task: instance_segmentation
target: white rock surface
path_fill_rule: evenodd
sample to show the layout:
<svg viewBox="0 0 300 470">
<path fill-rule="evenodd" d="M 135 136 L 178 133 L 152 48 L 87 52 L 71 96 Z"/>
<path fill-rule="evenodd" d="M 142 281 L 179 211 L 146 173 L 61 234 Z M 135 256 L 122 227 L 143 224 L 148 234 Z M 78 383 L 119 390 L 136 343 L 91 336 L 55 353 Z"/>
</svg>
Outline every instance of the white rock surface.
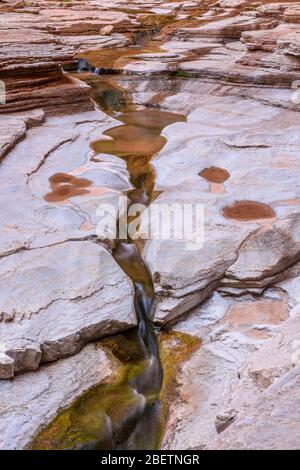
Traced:
<svg viewBox="0 0 300 470">
<path fill-rule="evenodd" d="M 179 376 L 178 402 L 171 407 L 164 448 L 243 448 L 299 448 L 299 348 L 297 332 L 299 328 L 299 145 L 299 109 L 297 88 L 291 84 L 299 78 L 299 9 L 295 2 L 256 2 L 254 7 L 244 0 L 176 2 L 148 1 L 102 1 L 86 0 L 61 9 L 46 0 L 43 5 L 1 4 L 0 35 L 1 78 L 8 78 L 11 94 L 7 110 L 46 106 L 48 112 L 72 112 L 91 108 L 88 87 L 62 73 L 58 63 L 71 61 L 75 52 L 82 54 L 88 49 L 127 46 L 130 39 L 127 33 L 139 32 L 142 22 L 156 20 L 154 15 L 174 15 L 181 23 L 166 28 L 168 38 L 162 53 L 137 54 L 125 67 L 120 83 L 133 93 L 134 102 L 188 114 L 188 123 L 180 122 L 165 129 L 167 144 L 153 162 L 157 174 L 156 189 L 163 192 L 155 202 L 204 204 L 204 245 L 190 252 L 183 243 L 166 240 L 149 240 L 143 253 L 153 275 L 158 303 L 156 317 L 158 323 L 174 322 L 193 308 L 191 315 L 177 325 L 178 329 L 198 336 L 204 343 L 183 368 Z M 89 144 L 117 122 L 96 111 L 70 117 L 48 119 L 43 126 L 30 129 L 44 120 L 43 112 L 35 116 L 11 115 L 8 122 L 0 118 L 1 197 L 0 288 L 0 358 L 0 376 L 7 379 L 24 370 L 35 370 L 44 362 L 79 353 L 75 356 L 0 383 L 3 406 L 1 411 L 0 440 L 2 448 L 22 448 L 35 433 L 86 388 L 106 379 L 109 367 L 103 353 L 90 346 L 77 353 L 87 341 L 133 326 L 132 286 L 105 249 L 94 241 L 98 200 L 116 205 L 119 194 L 131 188 L 125 164 L 108 155 L 94 156 Z M 86 194 L 53 204 L 45 201 L 44 196 L 50 192 L 49 178 L 59 172 L 90 179 L 92 185 Z M 223 208 L 244 200 L 252 200 L 269 205 L 276 212 L 272 220 L 239 221 L 223 217 Z M 213 165 L 229 171 L 230 179 L 221 184 L 206 181 L 198 174 Z M 94 364 L 103 364 L 102 374 L 95 373 Z M 21 71 L 25 73 L 23 80 L 12 80 Z"/>
<path fill-rule="evenodd" d="M 300 444 L 299 437 L 299 385 L 300 359 L 299 322 L 299 314 L 296 318 L 291 318 L 276 336 L 262 346 L 251 359 L 248 369 L 248 373 L 262 391 L 253 401 L 249 403 L 249 393 L 237 387 L 236 393 L 239 397 L 240 402 L 244 401 L 244 406 L 240 409 L 236 420 L 218 437 L 213 440 L 208 447 L 212 449 L 244 449 L 287 450 L 298 449 Z"/>
<path fill-rule="evenodd" d="M 186 243 L 170 240 L 151 240 L 146 243 L 144 255 L 152 273 L 158 298 L 156 320 L 161 323 L 172 321 L 201 302 L 217 287 L 228 294 L 261 293 L 265 287 L 277 281 L 277 276 L 298 261 L 300 255 L 299 244 L 299 216 L 298 212 L 300 189 L 295 169 L 299 167 L 298 153 L 299 141 L 295 125 L 300 119 L 298 113 L 259 103 L 252 99 L 228 96 L 215 96 L 212 89 L 208 96 L 204 88 L 201 108 L 199 100 L 195 110 L 189 114 L 187 123 L 182 122 L 171 125 L 163 131 L 169 141 L 153 162 L 157 174 L 156 189 L 164 192 L 154 202 L 163 204 L 188 203 L 204 206 L 204 245 L 193 251 L 186 250 Z M 266 204 L 275 212 L 276 220 L 257 220 L 241 221 L 223 217 L 223 208 L 236 202 L 248 200 Z M 198 172 L 213 166 L 220 167 L 230 172 L 230 178 L 223 184 L 212 184 L 200 177 Z M 181 97 L 185 104 L 188 97 Z"/>
<path fill-rule="evenodd" d="M 105 352 L 98 346 L 92 344 L 87 346 L 78 355 L 42 367 L 39 371 L 23 374 L 10 381 L 0 380 L 0 392 L 1 396 L 0 411 L 0 450 L 19 450 L 25 448 L 37 433 L 53 419 L 59 411 L 68 406 L 81 394 L 93 386 L 109 381 L 113 375 L 113 367 Z"/>
<path fill-rule="evenodd" d="M 290 335 L 279 350 L 279 337 L 282 339 L 287 328 L 296 330 L 296 325 L 289 320 L 285 325 L 284 321 L 288 315 L 287 299 L 279 293 L 270 291 L 260 302 L 248 296 L 239 300 L 225 299 L 216 294 L 199 308 L 194 309 L 191 314 L 175 326 L 174 329 L 199 337 L 203 343 L 183 367 L 178 379 L 178 399 L 170 410 L 170 416 L 163 444 L 163 449 L 196 449 L 210 449 L 216 445 L 218 432 L 230 433 L 230 429 L 242 413 L 262 397 L 263 392 L 257 380 L 253 380 L 253 372 L 261 365 L 268 377 L 275 376 L 274 365 L 277 360 L 279 372 L 280 362 L 285 360 L 281 356 L 286 357 L 285 366 L 280 369 L 282 373 L 292 368 L 292 361 L 288 359 L 287 351 L 291 348 Z M 231 443 L 229 438 L 223 448 L 231 448 Z M 239 429 L 244 432 L 242 425 Z"/>
<path fill-rule="evenodd" d="M 7 349 L 7 354 L 15 360 L 15 373 L 38 368 L 40 362 L 48 362 L 77 353 L 85 343 L 110 334 L 116 333 L 134 326 L 136 322 L 134 312 L 131 283 L 110 255 L 103 247 L 89 241 L 72 241 L 50 247 L 17 253 L 2 259 L 2 265 L 0 309 L 10 320 L 4 319 L 0 324 L 0 337 Z"/>
<path fill-rule="evenodd" d="M 102 162 L 93 162 L 89 144 L 114 122 L 99 111 L 69 117 L 48 118 L 44 125 L 29 130 L 26 139 L 18 144 L 1 163 L 0 171 L 5 187 L 0 197 L 0 207 L 2 212 L 0 253 L 0 340 L 5 346 L 5 354 L 1 361 L 1 378 L 9 378 L 15 373 L 37 369 L 40 363 L 51 361 L 76 353 L 89 341 L 130 328 L 136 324 L 132 295 L 133 291 L 131 283 L 106 249 L 96 242 L 97 208 L 99 202 L 111 203 L 115 208 L 122 190 L 130 188 L 124 164 L 113 158 L 103 156 Z M 48 203 L 43 197 L 51 191 L 48 178 L 59 172 L 74 174 L 79 178 L 90 179 L 92 189 L 83 197 L 76 197 L 57 203 Z M 14 362 L 12 369 L 11 358 Z"/>
</svg>

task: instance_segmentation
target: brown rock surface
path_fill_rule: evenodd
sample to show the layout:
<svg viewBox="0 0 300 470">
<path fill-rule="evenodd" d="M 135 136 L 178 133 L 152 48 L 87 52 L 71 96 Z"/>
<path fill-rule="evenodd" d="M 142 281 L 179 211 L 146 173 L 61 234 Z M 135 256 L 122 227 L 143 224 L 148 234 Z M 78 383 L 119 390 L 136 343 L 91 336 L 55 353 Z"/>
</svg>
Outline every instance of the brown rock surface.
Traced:
<svg viewBox="0 0 300 470">
<path fill-rule="evenodd" d="M 38 3 L 34 3 L 29 9 L 24 3 L 9 2 L 1 15 L 0 22 L 0 79 L 5 82 L 7 91 L 6 104 L 0 107 L 0 113 L 11 112 L 41 107 L 49 114 L 70 113 L 92 109 L 89 90 L 87 86 L 64 74 L 61 69 L 61 64 L 72 62 L 78 50 L 82 50 L 91 47 L 96 48 L 109 47 L 127 44 L 128 38 L 123 33 L 134 32 L 140 23 L 129 17 L 126 12 L 109 10 L 101 3 L 86 1 L 84 5 L 80 3 L 64 4 L 60 5 L 45 1 Z M 100 33 L 100 29 L 112 26 L 116 33 L 115 37 L 108 39 Z"/>
<path fill-rule="evenodd" d="M 66 5 L 45 1 L 28 6 L 12 1 L 6 1 L 0 23 L 0 78 L 6 82 L 8 90 L 7 105 L 0 108 L 0 112 L 42 107 L 51 113 L 72 112 L 91 108 L 88 89 L 60 72 L 60 64 L 71 63 L 76 54 L 85 50 L 120 47 L 134 41 L 134 34 L 149 30 L 155 25 L 176 19 L 179 25 L 171 28 L 173 38 L 177 38 L 177 46 L 184 54 L 174 58 L 169 65 L 161 63 L 162 57 L 153 57 L 150 61 L 141 59 L 127 67 L 127 73 L 158 73 L 177 70 L 200 77 L 261 84 L 288 86 L 300 77 L 298 66 L 292 57 L 296 48 L 298 27 L 297 2 L 282 3 L 257 2 L 253 9 L 248 2 L 205 2 L 197 1 L 188 6 L 182 1 L 172 3 L 158 2 L 135 2 L 129 5 L 125 0 L 101 2 L 87 0 Z M 195 60 L 187 60 L 195 46 L 205 52 Z M 231 47 L 233 39 L 243 41 L 238 48 Z M 221 44 L 216 48 L 216 42 Z"/>
</svg>

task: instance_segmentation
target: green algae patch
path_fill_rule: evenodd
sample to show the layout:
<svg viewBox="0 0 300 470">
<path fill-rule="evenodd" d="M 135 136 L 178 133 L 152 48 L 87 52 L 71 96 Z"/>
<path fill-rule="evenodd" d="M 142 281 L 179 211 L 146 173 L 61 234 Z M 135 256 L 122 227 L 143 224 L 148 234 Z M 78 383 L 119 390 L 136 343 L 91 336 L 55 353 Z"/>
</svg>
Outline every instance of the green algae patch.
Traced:
<svg viewBox="0 0 300 470">
<path fill-rule="evenodd" d="M 182 70 L 178 70 L 175 75 L 176 77 L 186 79 L 194 79 L 199 78 L 197 74 L 195 73 Z"/>
<path fill-rule="evenodd" d="M 159 30 L 163 27 L 170 24 L 174 23 L 176 19 L 176 15 L 158 14 L 150 14 L 145 15 L 140 15 L 139 20 L 144 27 L 147 27 L 156 28 Z"/>
<path fill-rule="evenodd" d="M 133 393 L 129 385 L 130 379 L 140 373 L 145 368 L 145 359 L 134 331 L 129 333 L 105 339 L 98 343 L 98 347 L 105 349 L 111 359 L 115 372 L 111 383 L 102 384 L 91 389 L 75 400 L 71 406 L 62 412 L 43 430 L 38 434 L 29 447 L 35 450 L 56 450 L 83 448 L 87 446 L 92 448 L 105 449 L 109 446 L 113 426 L 120 424 L 126 419 L 126 411 L 139 406 L 141 397 Z"/>
<path fill-rule="evenodd" d="M 162 417 L 165 426 L 168 416 L 168 411 L 170 404 L 176 402 L 178 396 L 177 389 L 177 378 L 184 363 L 189 360 L 194 352 L 198 350 L 201 345 L 201 340 L 195 336 L 175 331 L 168 332 L 162 332 L 160 339 L 160 355 L 163 366 L 164 374 L 163 386 L 161 391 L 162 409 Z"/>
<path fill-rule="evenodd" d="M 101 449 L 126 448 L 124 442 L 131 442 L 131 448 L 142 449 L 159 449 L 161 444 L 168 415 L 168 407 L 176 398 L 176 377 L 182 365 L 200 345 L 199 339 L 182 333 L 174 332 L 164 332 L 160 334 L 159 341 L 160 351 L 164 374 L 163 386 L 159 397 L 154 393 L 143 396 L 134 392 L 130 384 L 146 370 L 147 363 L 135 330 L 126 333 L 105 339 L 98 343 L 98 347 L 105 349 L 115 367 L 115 373 L 111 383 L 106 383 L 92 388 L 76 399 L 70 407 L 63 411 L 44 429 L 38 434 L 29 447 L 35 450 L 92 449 Z"/>
</svg>

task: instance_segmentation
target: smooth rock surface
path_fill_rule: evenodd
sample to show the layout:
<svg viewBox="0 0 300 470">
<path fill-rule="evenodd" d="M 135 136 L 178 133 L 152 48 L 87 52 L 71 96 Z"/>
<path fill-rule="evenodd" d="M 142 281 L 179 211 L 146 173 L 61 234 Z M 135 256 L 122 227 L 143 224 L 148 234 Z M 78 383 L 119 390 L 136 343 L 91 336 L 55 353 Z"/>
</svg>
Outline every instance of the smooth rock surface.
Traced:
<svg viewBox="0 0 300 470">
<path fill-rule="evenodd" d="M 258 103 L 252 100 L 228 96 L 214 96 L 213 88 L 208 95 L 203 96 L 201 106 L 189 114 L 187 123 L 176 123 L 163 130 L 169 141 L 153 162 L 157 175 L 157 189 L 164 193 L 154 202 L 158 204 L 190 203 L 204 207 L 203 246 L 187 251 L 185 243 L 174 240 L 151 240 L 146 242 L 144 254 L 153 276 L 158 299 L 156 318 L 157 322 L 169 322 L 203 301 L 213 290 L 218 289 L 227 294 L 260 293 L 269 285 L 276 282 L 280 274 L 299 260 L 298 231 L 298 220 L 299 182 L 293 169 L 298 167 L 298 141 L 295 124 L 299 117 L 297 113 Z M 224 218 L 224 209 L 239 201 L 250 201 L 266 204 L 276 215 L 264 220 L 254 215 L 245 221 Z M 212 184 L 199 176 L 200 171 L 211 166 L 222 167 L 231 175 L 224 184 Z M 181 96 L 182 101 L 186 102 L 188 96 Z M 282 160 L 282 151 L 285 156 Z"/>
<path fill-rule="evenodd" d="M 1 310 L 10 318 L 10 322 L 3 320 L 0 325 L 0 338 L 7 348 L 9 356 L 15 359 L 15 372 L 36 369 L 40 361 L 48 362 L 77 353 L 85 343 L 132 327 L 135 323 L 131 284 L 111 256 L 104 248 L 89 241 L 76 241 L 14 254 L 1 260 Z M 32 345 L 38 351 L 34 355 Z"/>
<path fill-rule="evenodd" d="M 122 164 L 115 162 L 113 158 L 104 158 L 99 162 L 92 162 L 93 155 L 88 144 L 113 123 L 99 111 L 71 117 L 48 119 L 44 125 L 29 130 L 26 139 L 18 144 L 1 163 L 0 172 L 5 182 L 5 188 L 0 199 L 1 210 L 3 214 L 2 225 L 0 270 L 2 283 L 0 299 L 0 340 L 6 347 L 1 361 L 1 378 L 8 378 L 17 373 L 37 369 L 41 362 L 48 362 L 77 353 L 89 341 L 133 327 L 136 323 L 133 303 L 131 283 L 104 246 L 97 243 L 96 228 L 100 219 L 97 213 L 100 195 L 102 203 L 109 203 L 117 208 L 119 194 L 123 190 L 131 187 Z M 49 178 L 59 172 L 72 173 L 72 169 L 75 175 L 89 178 L 91 187 L 83 197 L 68 198 L 58 203 L 48 203 L 44 197 L 51 190 Z M 22 117 L 10 118 L 14 122 L 25 124 L 37 122 L 38 113 L 31 113 L 26 119 Z M 13 198 L 19 202 L 13 205 L 9 202 Z M 14 360 L 13 368 L 10 359 Z"/>
<path fill-rule="evenodd" d="M 162 324 L 179 322 L 174 328 L 197 336 L 203 343 L 179 373 L 175 401 L 170 404 L 169 419 L 163 445 L 164 449 L 264 449 L 299 448 L 299 281 L 300 277 L 299 256 L 299 78 L 299 2 L 226 0 L 185 2 L 98 0 L 73 1 L 71 6 L 48 0 L 30 4 L 8 0 L 0 3 L 0 79 L 6 83 L 6 104 L 0 104 L 0 174 L 3 187 L 0 199 L 1 218 L 0 262 L 0 378 L 0 391 L 4 402 L 1 410 L 0 445 L 4 448 L 24 448 L 37 431 L 88 387 L 106 380 L 111 370 L 104 352 L 84 343 L 135 326 L 132 285 L 113 259 L 106 240 L 96 240 L 99 204 L 110 204 L 117 211 L 119 196 L 132 188 L 125 162 L 112 155 L 95 155 L 89 145 L 119 123 L 93 107 L 90 87 L 60 68 L 76 69 L 75 58 L 113 47 L 112 56 L 121 48 L 144 41 L 153 30 L 157 32 L 149 50 L 134 49 L 131 57 L 115 69 L 114 84 L 123 88 L 137 105 L 185 114 L 188 122 L 179 122 L 164 129 L 167 144 L 152 161 L 156 174 L 155 191 L 161 192 L 154 203 L 200 205 L 204 220 L 197 245 L 163 237 L 145 241 L 143 255 L 152 273 L 157 299 L 155 322 Z M 208 179 L 213 168 L 226 173 L 226 180 L 219 182 Z M 53 184 L 63 176 L 86 186 Z"/>
<path fill-rule="evenodd" d="M 281 350 L 277 348 L 279 335 L 282 339 L 286 327 L 284 322 L 288 314 L 286 299 L 276 292 L 269 291 L 259 305 L 254 298 L 248 297 L 239 300 L 223 299 L 217 294 L 199 308 L 195 309 L 191 315 L 176 325 L 175 329 L 201 338 L 202 346 L 184 366 L 178 379 L 178 399 L 171 410 L 163 445 L 163 449 L 192 449 L 197 450 L 215 448 L 219 432 L 221 443 L 223 434 L 230 436 L 230 430 L 240 418 L 245 409 L 252 409 L 257 400 L 263 400 L 263 392 L 257 381 L 253 379 L 253 372 L 262 359 L 265 363 L 265 370 L 274 370 L 273 362 L 282 357 L 283 350 L 291 348 L 291 344 Z M 226 442 L 223 448 L 231 448 L 230 437 Z M 258 448 L 264 448 L 264 443 L 258 447 L 258 437 L 254 441 Z M 244 429 L 242 424 L 238 429 L 243 433 Z M 282 433 L 280 425 L 276 432 Z M 268 360 L 273 363 L 267 366 Z M 280 449 L 278 438 L 276 442 Z M 289 319 L 287 325 L 293 320 Z M 251 448 L 249 439 L 247 443 Z M 270 311 L 275 312 L 270 316 Z M 290 368 L 293 367 L 290 360 Z"/>
<path fill-rule="evenodd" d="M 210 444 L 209 449 L 243 449 L 290 450 L 299 448 L 299 417 L 298 413 L 299 407 L 299 374 L 300 350 L 299 334 L 295 333 L 299 330 L 299 316 L 289 320 L 278 335 L 263 345 L 251 359 L 249 367 L 249 374 L 263 391 L 258 396 L 252 403 L 247 403 L 248 397 L 244 395 L 242 390 L 237 390 L 240 396 L 247 404 L 240 412 L 235 421 L 217 438 Z"/>
<path fill-rule="evenodd" d="M 57 362 L 47 366 L 43 366 L 39 371 L 23 374 L 10 381 L 0 380 L 1 403 L 0 408 L 1 421 L 0 428 L 0 449 L 11 450 L 25 448 L 37 433 L 55 417 L 58 412 L 72 403 L 75 398 L 90 388 L 101 383 L 106 383 L 113 377 L 113 366 L 103 349 L 92 344 L 87 346 L 77 355 Z"/>
</svg>

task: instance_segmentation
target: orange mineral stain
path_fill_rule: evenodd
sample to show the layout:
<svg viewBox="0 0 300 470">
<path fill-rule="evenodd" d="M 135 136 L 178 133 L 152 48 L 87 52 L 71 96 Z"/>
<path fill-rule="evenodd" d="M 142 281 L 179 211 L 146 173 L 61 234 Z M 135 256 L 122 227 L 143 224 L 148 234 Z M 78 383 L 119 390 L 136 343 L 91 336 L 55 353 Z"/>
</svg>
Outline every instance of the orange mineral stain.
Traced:
<svg viewBox="0 0 300 470">
<path fill-rule="evenodd" d="M 87 221 L 85 221 L 85 223 L 84 221 L 80 227 L 80 230 L 83 231 L 91 231 L 94 227 L 94 226 L 91 222 Z"/>
<path fill-rule="evenodd" d="M 200 178 L 201 177 L 210 183 L 210 192 L 215 194 L 219 194 L 223 193 L 225 189 L 224 184 L 230 177 L 230 173 L 226 170 L 218 167 L 212 166 L 213 167 L 206 168 L 199 173 Z"/>
<path fill-rule="evenodd" d="M 83 196 L 89 194 L 89 190 L 87 189 L 93 183 L 89 180 L 84 178 L 76 178 L 75 176 L 65 173 L 56 173 L 49 178 L 50 185 L 52 191 L 45 195 L 44 199 L 48 202 L 52 203 L 57 202 L 61 202 L 66 201 L 73 197 L 79 196 Z"/>
<path fill-rule="evenodd" d="M 268 330 L 268 325 L 278 325 L 287 320 L 289 316 L 288 308 L 285 302 L 279 299 L 262 299 L 262 300 L 239 302 L 230 307 L 224 319 L 225 323 L 229 324 L 234 328 L 250 337 L 258 339 L 266 339 L 270 336 L 270 332 Z"/>
<path fill-rule="evenodd" d="M 237 201 L 231 205 L 223 208 L 223 216 L 229 219 L 233 219 L 239 221 L 253 221 L 257 220 L 261 221 L 267 219 L 275 219 L 276 215 L 275 211 L 268 205 L 263 203 L 247 200 L 242 201 Z"/>
<path fill-rule="evenodd" d="M 199 173 L 199 177 L 200 176 L 209 182 L 212 183 L 222 184 L 226 182 L 230 177 L 231 176 L 229 172 L 225 169 L 213 166 L 212 167 L 206 168 Z"/>
</svg>

